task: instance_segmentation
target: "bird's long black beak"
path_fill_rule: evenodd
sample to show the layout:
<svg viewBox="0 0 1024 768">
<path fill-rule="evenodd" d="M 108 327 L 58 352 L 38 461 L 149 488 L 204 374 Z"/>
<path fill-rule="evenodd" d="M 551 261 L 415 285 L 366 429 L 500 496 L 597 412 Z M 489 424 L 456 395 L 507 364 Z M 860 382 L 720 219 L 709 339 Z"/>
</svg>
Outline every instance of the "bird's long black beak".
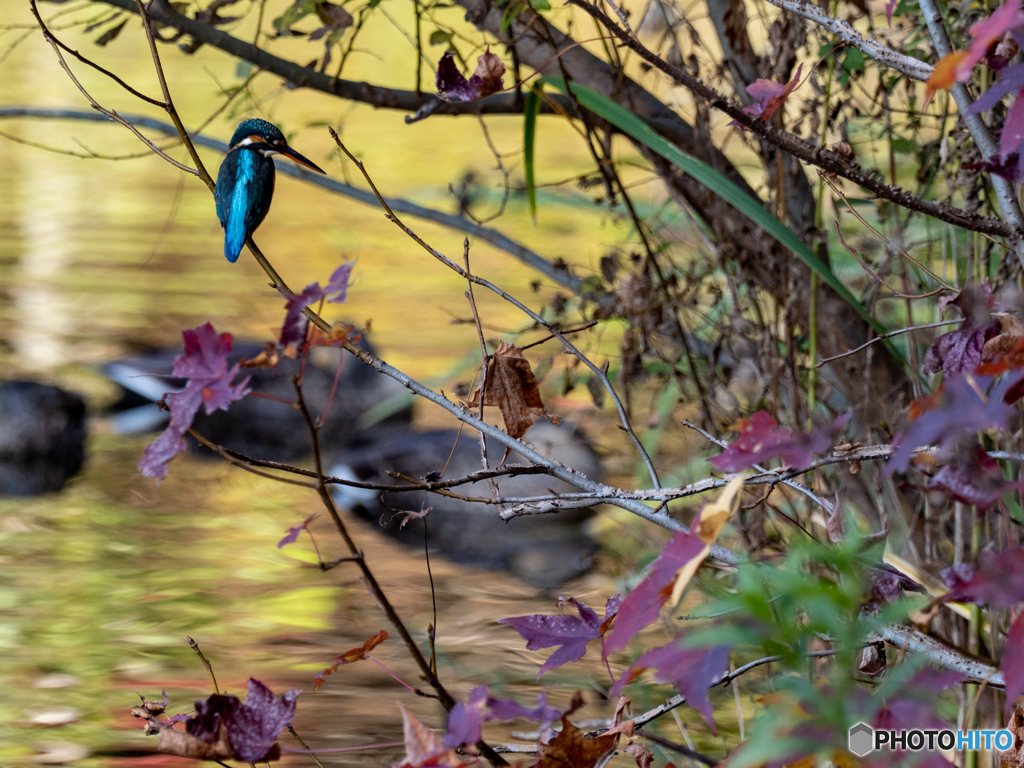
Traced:
<svg viewBox="0 0 1024 768">
<path fill-rule="evenodd" d="M 326 174 L 324 171 L 308 159 L 291 148 L 286 146 L 282 148 L 276 148 L 277 153 L 292 160 L 297 163 L 321 174 Z"/>
</svg>

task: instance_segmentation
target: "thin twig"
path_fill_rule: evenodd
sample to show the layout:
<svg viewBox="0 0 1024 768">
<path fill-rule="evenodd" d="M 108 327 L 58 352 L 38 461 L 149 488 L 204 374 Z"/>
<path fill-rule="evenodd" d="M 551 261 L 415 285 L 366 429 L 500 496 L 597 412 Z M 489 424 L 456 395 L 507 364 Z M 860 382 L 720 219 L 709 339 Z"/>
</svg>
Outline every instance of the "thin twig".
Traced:
<svg viewBox="0 0 1024 768">
<path fill-rule="evenodd" d="M 847 251 L 862 267 L 865 271 L 881 285 L 890 291 L 896 297 L 913 300 L 928 298 L 936 295 L 947 289 L 941 286 L 927 293 L 915 295 L 908 294 L 898 291 L 887 284 L 882 277 L 877 274 L 866 262 L 861 259 L 847 243 L 841 232 L 838 220 L 834 220 L 834 227 L 841 243 Z"/>
<path fill-rule="evenodd" d="M 46 41 L 53 46 L 68 53 L 76 59 L 108 77 L 132 95 L 152 105 L 162 107 L 164 103 L 136 90 L 117 75 L 82 55 L 77 51 L 67 46 L 52 34 L 39 13 L 35 0 L 30 0 L 30 8 L 37 21 Z M 58 56 L 63 63 L 63 58 L 58 51 Z"/>
<path fill-rule="evenodd" d="M 289 732 L 298 742 L 301 746 L 310 756 L 319 768 L 324 768 L 323 764 L 317 756 L 310 750 L 308 746 L 295 730 L 293 726 L 290 723 L 287 727 Z"/>
<path fill-rule="evenodd" d="M 201 650 L 198 644 L 191 636 L 187 636 L 187 641 L 192 650 L 197 654 L 209 673 L 214 691 L 214 693 L 219 695 L 220 693 L 219 689 L 212 666 Z"/>
<path fill-rule="evenodd" d="M 194 145 L 190 136 L 184 127 L 175 107 L 165 76 L 157 48 L 151 20 L 146 5 L 140 0 L 136 0 L 148 41 L 155 70 L 164 99 L 163 107 L 168 114 L 188 152 L 196 166 L 197 174 L 212 192 L 215 187 L 215 182 L 206 169 Z"/>
<path fill-rule="evenodd" d="M 316 484 L 304 482 L 260 471 L 236 456 L 226 449 L 206 439 L 190 427 L 187 432 L 203 446 L 215 452 L 232 464 L 250 473 L 276 481 L 289 484 L 312 489 L 316 489 Z"/>
<path fill-rule="evenodd" d="M 356 546 L 340 516 L 337 506 L 324 480 L 317 427 L 304 398 L 301 383 L 298 377 L 292 377 L 297 399 L 296 404 L 306 423 L 310 436 L 317 479 L 317 490 L 341 537 L 360 570 L 365 584 L 373 597 L 401 637 L 410 655 L 419 668 L 424 678 L 437 694 L 437 698 L 446 711 L 451 711 L 456 702 L 439 679 L 377 581 L 362 553 Z M 475 744 L 482 754 L 495 766 L 504 766 L 508 763 L 492 750 L 482 739 Z"/>
<path fill-rule="evenodd" d="M 928 324 L 897 329 L 877 336 L 857 347 L 846 352 L 822 360 L 814 367 L 819 368 L 826 364 L 852 355 L 883 339 L 914 331 L 935 328 L 952 324 L 958 324 L 964 321 L 961 319 L 955 319 Z"/>
<path fill-rule="evenodd" d="M 42 29 L 44 40 L 51 45 L 61 67 L 93 108 L 98 112 L 123 125 L 155 153 L 179 169 L 198 176 L 198 171 L 172 158 L 141 133 L 133 124 L 112 110 L 107 109 L 98 103 L 84 87 L 71 70 L 62 53 L 62 48 L 66 48 L 46 27 L 36 7 L 36 0 L 30 0 L 30 7 Z M 142 97 L 149 101 L 148 97 Z"/>
<path fill-rule="evenodd" d="M 465 272 L 467 276 L 467 289 L 466 296 L 469 301 L 480 346 L 482 361 L 482 366 L 478 415 L 479 420 L 484 420 L 484 411 L 491 371 L 491 356 L 488 352 L 478 311 L 473 290 L 473 282 L 469 275 L 471 274 L 469 258 L 469 238 L 464 238 L 464 256 Z M 482 469 L 485 471 L 489 470 L 488 456 L 485 436 L 478 432 L 481 454 Z M 497 490 L 492 481 L 488 479 L 488 483 L 493 495 L 497 496 Z"/>
<path fill-rule="evenodd" d="M 584 324 L 570 329 L 563 330 L 560 332 L 564 335 L 574 334 L 591 328 L 598 324 L 598 320 L 591 320 Z M 543 344 L 550 340 L 555 338 L 554 334 L 550 334 L 541 339 L 522 346 L 521 349 L 524 350 Z"/>
<path fill-rule="evenodd" d="M 823 508 L 831 515 L 834 511 L 833 505 L 821 498 L 808 488 L 789 479 L 778 481 L 783 484 L 802 494 L 816 503 Z M 729 447 L 727 442 L 718 439 L 694 423 L 684 419 L 681 423 L 685 426 L 698 432 L 706 439 L 724 449 Z M 757 463 L 752 466 L 760 472 L 768 472 L 765 468 Z"/>
<path fill-rule="evenodd" d="M 887 238 L 865 218 L 850 201 L 842 189 L 838 186 L 825 174 L 819 171 L 819 178 L 830 187 L 833 192 L 842 199 L 851 215 L 889 247 L 892 242 L 891 238 Z M 944 288 L 955 293 L 961 289 L 950 284 L 924 264 L 912 256 L 905 250 L 901 248 L 899 252 L 901 256 L 910 261 L 922 271 L 928 275 Z M 998 244 L 1005 247 L 1002 243 L 992 240 Z"/>
</svg>

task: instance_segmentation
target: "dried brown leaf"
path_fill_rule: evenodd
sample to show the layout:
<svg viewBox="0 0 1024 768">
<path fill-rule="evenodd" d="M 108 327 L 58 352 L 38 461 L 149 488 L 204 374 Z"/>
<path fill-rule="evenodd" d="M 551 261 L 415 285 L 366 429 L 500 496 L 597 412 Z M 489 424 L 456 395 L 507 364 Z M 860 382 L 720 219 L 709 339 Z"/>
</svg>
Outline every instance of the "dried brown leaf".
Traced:
<svg viewBox="0 0 1024 768">
<path fill-rule="evenodd" d="M 470 85 L 476 88 L 479 93 L 478 99 L 500 91 L 504 88 L 502 80 L 505 72 L 505 66 L 498 56 L 488 50 L 478 58 L 476 70 L 469 81 Z"/>
<path fill-rule="evenodd" d="M 109 29 L 98 38 L 94 43 L 98 46 L 103 47 L 118 37 L 123 30 L 127 23 L 127 19 L 119 24 Z"/>
<path fill-rule="evenodd" d="M 183 731 L 176 730 L 170 727 L 161 728 L 159 741 L 158 750 L 164 753 L 199 760 L 235 760 L 239 759 L 235 754 L 229 743 L 226 725 L 221 721 L 217 742 L 210 744 Z M 275 747 L 279 755 L 279 748 Z"/>
<path fill-rule="evenodd" d="M 240 364 L 242 368 L 274 368 L 280 360 L 281 355 L 276 344 L 272 342 L 267 342 L 262 352 L 250 360 L 243 359 Z"/>
<path fill-rule="evenodd" d="M 1007 728 L 1013 736 L 1013 742 L 1009 750 L 997 752 L 1001 763 L 1005 768 L 1024 768 L 1024 707 L 1016 706 Z"/>
<path fill-rule="evenodd" d="M 633 756 L 639 768 L 652 768 L 654 761 L 654 756 L 652 752 L 643 745 L 637 742 L 632 742 L 625 748 L 625 752 Z"/>
<path fill-rule="evenodd" d="M 454 750 L 445 750 L 441 738 L 435 732 L 421 723 L 399 703 L 403 718 L 404 741 L 406 750 L 406 757 L 400 765 L 404 768 L 414 768 L 425 764 L 456 767 L 463 765 Z"/>
<path fill-rule="evenodd" d="M 589 739 L 563 715 L 561 732 L 548 744 L 541 745 L 540 759 L 536 768 L 593 768 L 616 747 L 618 736 L 613 734 L 605 734 Z"/>
<path fill-rule="evenodd" d="M 560 417 L 546 413 L 540 394 L 539 384 L 521 347 L 501 341 L 493 356 L 487 378 L 484 404 L 498 407 L 503 417 L 506 433 L 515 438 L 521 438 L 532 425 L 536 416 L 543 416 L 556 425 Z M 477 408 L 480 404 L 482 385 L 477 387 L 472 400 L 468 404 Z"/>
<path fill-rule="evenodd" d="M 325 677 L 335 672 L 341 666 L 365 659 L 371 650 L 388 638 L 387 630 L 382 630 L 369 638 L 359 647 L 354 648 L 336 657 L 334 664 L 317 675 L 314 681 L 314 693 L 321 685 Z"/>
</svg>

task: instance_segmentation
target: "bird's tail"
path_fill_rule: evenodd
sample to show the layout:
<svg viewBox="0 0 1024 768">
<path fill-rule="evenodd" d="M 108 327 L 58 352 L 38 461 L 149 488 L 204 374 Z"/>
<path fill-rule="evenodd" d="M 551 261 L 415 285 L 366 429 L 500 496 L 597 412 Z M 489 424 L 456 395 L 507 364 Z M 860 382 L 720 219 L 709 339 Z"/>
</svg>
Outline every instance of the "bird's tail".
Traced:
<svg viewBox="0 0 1024 768">
<path fill-rule="evenodd" d="M 227 227 L 224 246 L 224 254 L 228 261 L 232 263 L 236 262 L 239 256 L 245 241 L 245 236 L 244 229 L 240 232 L 233 231 L 235 228 Z"/>
</svg>

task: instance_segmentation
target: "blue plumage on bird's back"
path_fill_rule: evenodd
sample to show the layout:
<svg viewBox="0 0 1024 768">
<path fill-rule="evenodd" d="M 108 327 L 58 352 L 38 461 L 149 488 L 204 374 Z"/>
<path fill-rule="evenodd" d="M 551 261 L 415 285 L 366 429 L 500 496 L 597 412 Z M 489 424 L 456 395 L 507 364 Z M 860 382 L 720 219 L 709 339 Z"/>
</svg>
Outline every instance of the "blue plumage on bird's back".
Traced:
<svg viewBox="0 0 1024 768">
<path fill-rule="evenodd" d="M 225 228 L 225 255 L 229 262 L 236 262 L 248 233 L 246 223 L 254 190 L 253 185 L 257 153 L 244 151 L 239 153 L 238 161 L 235 165 L 235 176 Z"/>
</svg>

